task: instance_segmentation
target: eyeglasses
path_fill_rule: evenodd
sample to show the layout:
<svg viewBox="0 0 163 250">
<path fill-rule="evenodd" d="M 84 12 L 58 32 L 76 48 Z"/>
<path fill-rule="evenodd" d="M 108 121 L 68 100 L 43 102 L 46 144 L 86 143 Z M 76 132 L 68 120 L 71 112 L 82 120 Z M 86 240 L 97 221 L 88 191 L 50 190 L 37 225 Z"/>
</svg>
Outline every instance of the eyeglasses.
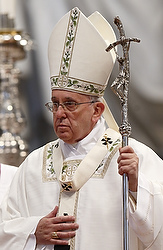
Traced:
<svg viewBox="0 0 163 250">
<path fill-rule="evenodd" d="M 72 111 L 70 112 L 72 112 L 76 110 L 79 105 L 84 104 L 92 104 L 96 102 L 96 101 L 85 102 L 81 103 L 77 103 L 73 101 L 70 101 L 61 103 L 55 102 L 49 102 L 45 104 L 45 105 L 49 111 L 53 112 L 53 113 L 57 112 L 57 111 L 60 105 L 64 110 Z"/>
</svg>

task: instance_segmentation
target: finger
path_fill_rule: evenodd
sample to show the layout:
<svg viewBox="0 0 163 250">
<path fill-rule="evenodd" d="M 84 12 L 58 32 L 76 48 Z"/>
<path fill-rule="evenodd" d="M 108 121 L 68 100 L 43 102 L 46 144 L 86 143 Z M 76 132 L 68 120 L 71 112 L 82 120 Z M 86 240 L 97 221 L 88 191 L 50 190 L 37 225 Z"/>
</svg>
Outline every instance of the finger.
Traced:
<svg viewBox="0 0 163 250">
<path fill-rule="evenodd" d="M 119 168 L 123 166 L 129 167 L 133 165 L 134 166 L 135 165 L 136 166 L 137 165 L 137 161 L 133 159 L 123 159 L 125 160 L 120 160 L 118 165 L 118 169 Z"/>
<path fill-rule="evenodd" d="M 119 150 L 120 154 L 125 153 L 134 153 L 134 152 L 133 148 L 129 146 L 124 146 L 126 147 L 120 147 Z"/>
<path fill-rule="evenodd" d="M 58 206 L 55 206 L 54 210 L 53 210 L 45 217 L 47 218 L 51 218 L 56 217 L 56 215 L 58 211 Z"/>
<path fill-rule="evenodd" d="M 48 244 L 55 245 L 68 245 L 69 241 L 68 240 L 56 239 L 51 239 L 49 243 L 48 241 Z"/>
<path fill-rule="evenodd" d="M 124 151 L 120 151 L 120 154 L 117 160 L 118 165 L 120 161 L 124 159 L 130 159 L 135 156 L 135 153 L 128 152 Z"/>
<path fill-rule="evenodd" d="M 137 175 L 138 171 L 137 165 L 134 163 L 132 163 L 130 164 L 119 165 L 118 167 L 118 171 L 120 175 L 123 175 L 125 173 L 129 176 L 133 176 Z"/>
<path fill-rule="evenodd" d="M 75 231 L 68 231 L 66 232 L 57 232 L 58 238 L 58 240 L 62 239 L 63 240 L 67 240 L 72 238 L 75 237 L 76 233 Z"/>
<path fill-rule="evenodd" d="M 56 216 L 58 217 L 54 217 L 52 221 L 53 224 L 57 224 L 62 223 L 71 222 L 71 223 L 75 222 L 75 217 L 73 216 Z"/>
<path fill-rule="evenodd" d="M 60 223 L 62 224 L 57 224 L 53 225 L 53 226 L 52 230 L 55 231 L 59 232 L 60 231 L 73 231 L 78 229 L 79 227 L 80 226 L 76 223 Z"/>
<path fill-rule="evenodd" d="M 137 163 L 138 165 L 139 160 L 138 156 L 134 153 L 123 153 L 118 157 L 117 162 L 119 164 L 123 164 L 127 161 L 132 163 L 133 162 Z"/>
</svg>

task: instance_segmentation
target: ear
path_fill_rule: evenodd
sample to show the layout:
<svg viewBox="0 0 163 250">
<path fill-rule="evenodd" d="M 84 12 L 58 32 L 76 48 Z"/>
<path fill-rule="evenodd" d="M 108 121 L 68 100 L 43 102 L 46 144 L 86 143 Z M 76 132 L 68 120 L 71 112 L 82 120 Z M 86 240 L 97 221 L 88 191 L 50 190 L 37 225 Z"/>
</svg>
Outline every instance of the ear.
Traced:
<svg viewBox="0 0 163 250">
<path fill-rule="evenodd" d="M 102 114 L 105 108 L 104 104 L 101 102 L 97 102 L 95 103 L 94 104 L 94 112 L 92 117 L 92 121 L 96 123 L 98 121 Z"/>
</svg>

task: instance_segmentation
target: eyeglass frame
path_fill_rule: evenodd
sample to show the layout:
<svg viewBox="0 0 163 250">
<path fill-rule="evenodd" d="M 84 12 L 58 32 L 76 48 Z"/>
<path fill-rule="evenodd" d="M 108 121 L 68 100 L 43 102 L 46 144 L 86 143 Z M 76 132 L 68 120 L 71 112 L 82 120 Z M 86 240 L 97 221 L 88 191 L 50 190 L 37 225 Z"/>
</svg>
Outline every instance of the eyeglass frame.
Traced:
<svg viewBox="0 0 163 250">
<path fill-rule="evenodd" d="M 60 106 L 65 110 L 72 112 L 76 110 L 79 105 L 84 104 L 89 104 L 87 103 L 92 104 L 98 102 L 96 101 L 92 101 L 94 100 L 87 102 L 78 103 L 74 101 L 67 101 L 62 103 L 54 102 L 49 102 L 45 104 L 46 107 L 50 112 L 55 113 L 58 111 L 59 106 Z M 69 110 L 65 105 L 66 103 L 70 103 L 68 104 L 72 103 L 76 106 L 75 107 L 73 110 Z M 56 105 L 57 109 L 55 110 L 53 110 L 54 106 L 54 104 Z M 51 104 L 52 104 L 52 107 L 48 106 Z"/>
</svg>

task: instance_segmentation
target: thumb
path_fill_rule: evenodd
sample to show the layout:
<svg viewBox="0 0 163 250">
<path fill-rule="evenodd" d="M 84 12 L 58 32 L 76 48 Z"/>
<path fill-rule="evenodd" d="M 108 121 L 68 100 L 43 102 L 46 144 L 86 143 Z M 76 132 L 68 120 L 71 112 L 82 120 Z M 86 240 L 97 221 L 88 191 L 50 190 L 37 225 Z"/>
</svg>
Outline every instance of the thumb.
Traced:
<svg viewBox="0 0 163 250">
<path fill-rule="evenodd" d="M 56 217 L 56 215 L 58 211 L 58 206 L 54 206 L 56 207 L 45 217 L 49 218 Z"/>
</svg>

